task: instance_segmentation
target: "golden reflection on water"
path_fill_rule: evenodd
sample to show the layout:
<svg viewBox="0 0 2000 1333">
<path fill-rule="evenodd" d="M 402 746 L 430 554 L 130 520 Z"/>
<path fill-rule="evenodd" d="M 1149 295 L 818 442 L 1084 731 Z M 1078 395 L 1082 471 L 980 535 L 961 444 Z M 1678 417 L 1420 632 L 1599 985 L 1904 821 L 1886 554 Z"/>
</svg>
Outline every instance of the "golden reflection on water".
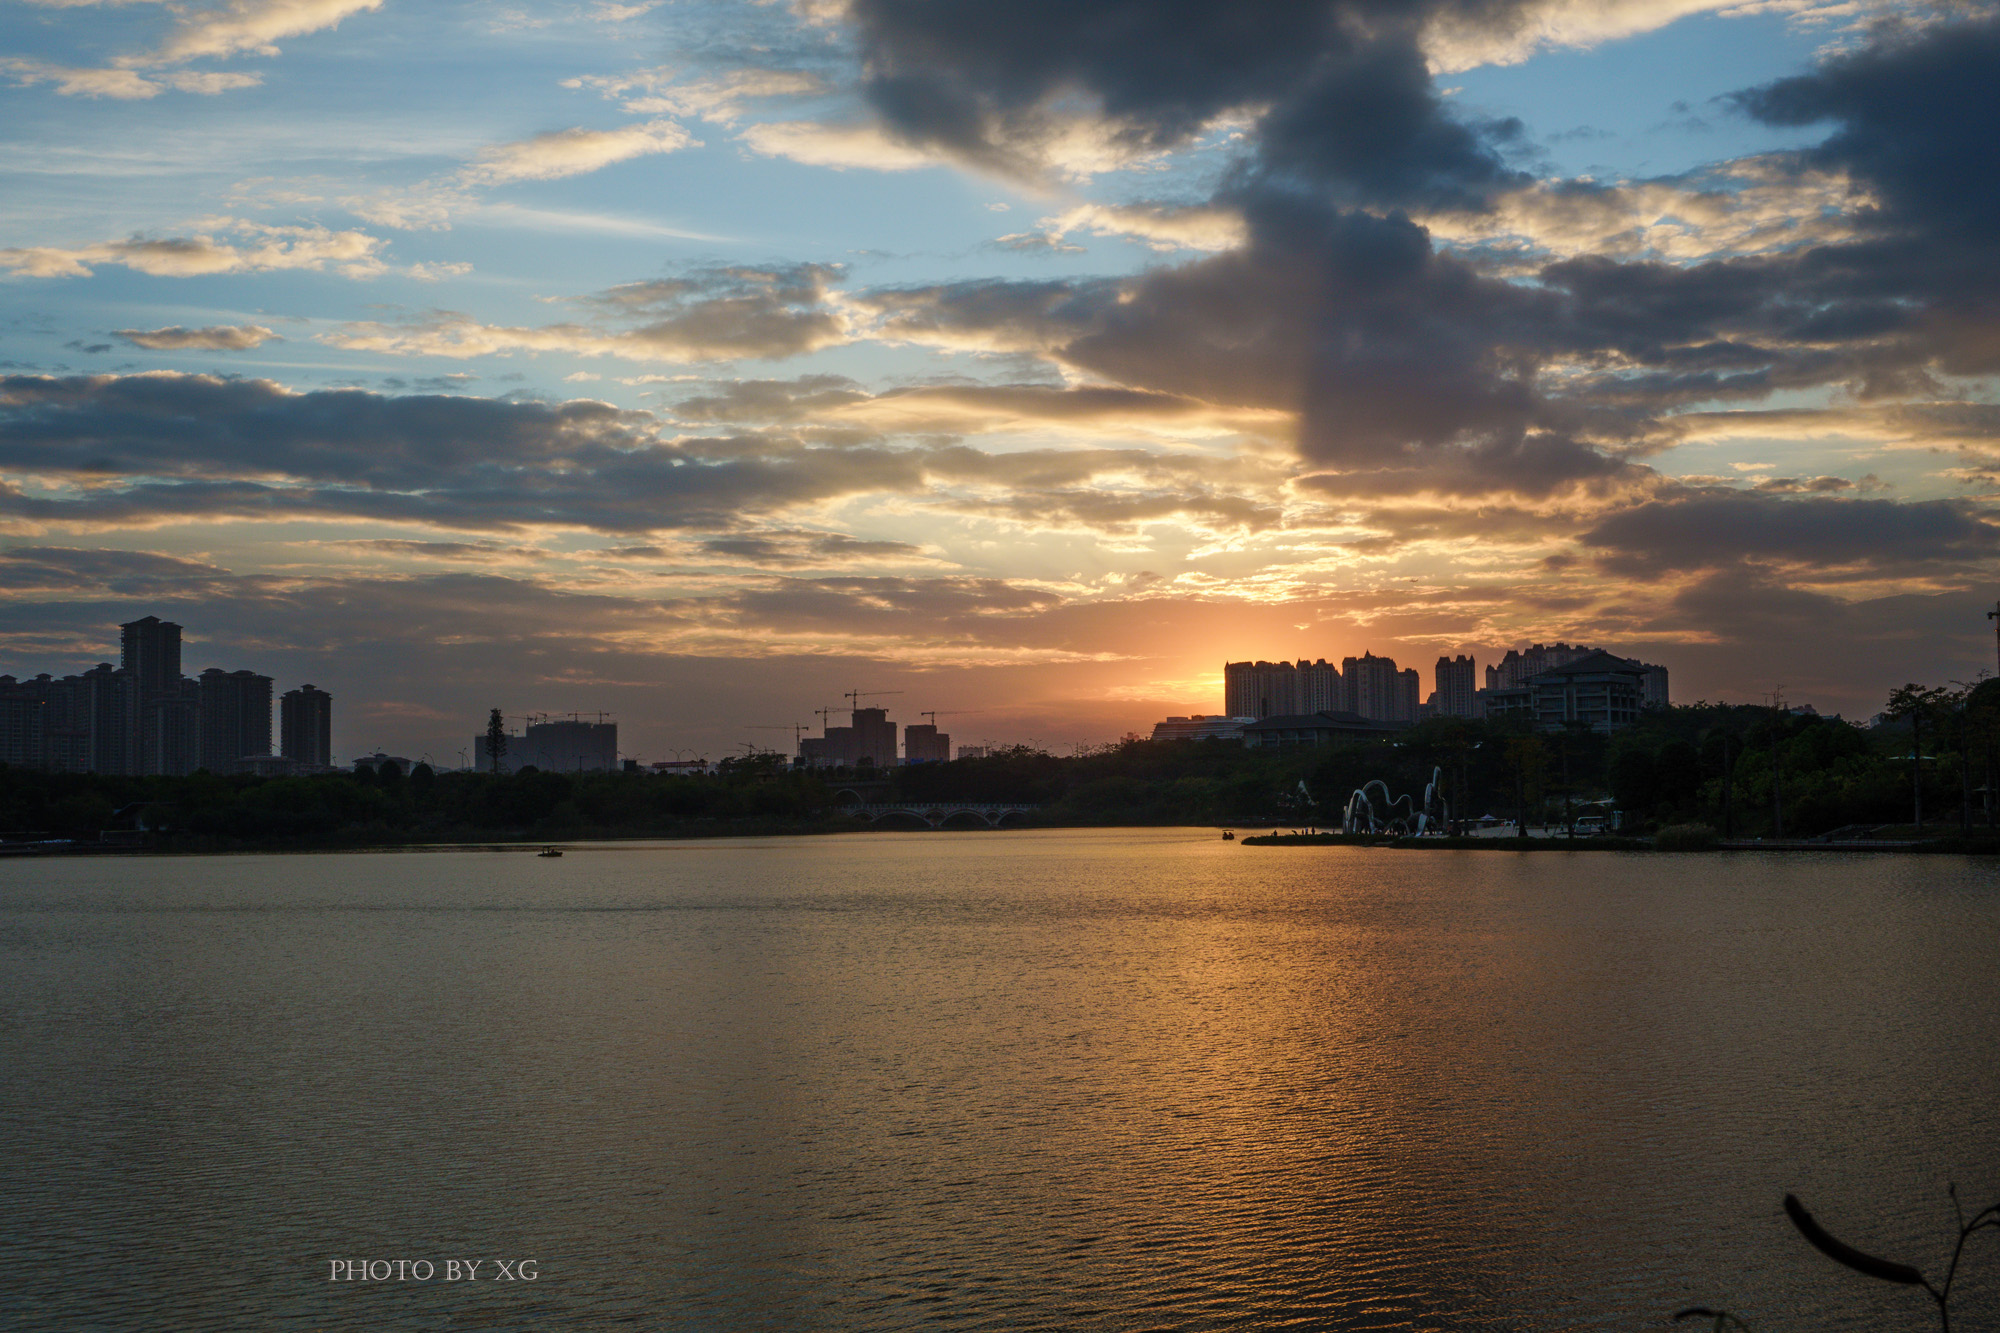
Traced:
<svg viewBox="0 0 2000 1333">
<path fill-rule="evenodd" d="M 216 1328 L 434 1328 L 473 1318 L 528 1328 L 913 1328 L 1556 1328 L 1649 1326 L 1689 1302 L 1728 1303 L 1762 1327 L 1862 1328 L 1901 1309 L 1891 1296 L 1853 1289 L 1786 1231 L 1776 1201 L 1796 1189 L 1828 1217 L 1866 1219 L 1882 1249 L 1917 1257 L 1936 1247 L 1945 1179 L 2000 1193 L 1993 1006 L 1977 1003 L 2000 957 L 1994 870 L 1971 861 L 1405 852 L 1225 845 L 1208 830 L 904 835 L 577 848 L 561 860 L 490 854 L 186 858 L 0 865 L 0 1105 L 18 1166 L 0 1178 L 0 1214 L 25 1219 L 21 1247 L 0 1259 L 0 1325 L 140 1327 L 192 1311 Z M 328 1284 L 328 1257 L 538 1257 L 535 1284 Z"/>
</svg>

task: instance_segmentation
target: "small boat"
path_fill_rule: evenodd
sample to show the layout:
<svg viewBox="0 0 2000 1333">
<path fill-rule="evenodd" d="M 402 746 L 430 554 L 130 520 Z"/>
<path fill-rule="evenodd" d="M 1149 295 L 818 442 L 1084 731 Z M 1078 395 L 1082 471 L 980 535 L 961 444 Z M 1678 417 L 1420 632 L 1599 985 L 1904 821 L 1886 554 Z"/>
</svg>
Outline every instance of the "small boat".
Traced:
<svg viewBox="0 0 2000 1333">
<path fill-rule="evenodd" d="M 1226 829 L 1222 831 L 1222 840 L 1235 841 L 1235 835 L 1232 830 Z"/>
<path fill-rule="evenodd" d="M 564 854 L 562 850 L 553 846 L 549 846 L 544 848 L 536 854 L 538 857 L 549 858 L 561 857 Z"/>
</svg>

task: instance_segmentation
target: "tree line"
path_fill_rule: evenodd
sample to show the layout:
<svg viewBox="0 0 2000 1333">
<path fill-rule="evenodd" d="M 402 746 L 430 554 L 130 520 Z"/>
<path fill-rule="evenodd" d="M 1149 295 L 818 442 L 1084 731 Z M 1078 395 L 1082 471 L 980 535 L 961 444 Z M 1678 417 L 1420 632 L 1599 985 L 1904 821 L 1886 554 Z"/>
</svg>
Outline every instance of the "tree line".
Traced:
<svg viewBox="0 0 2000 1333">
<path fill-rule="evenodd" d="M 876 770 L 803 772 L 773 754 L 727 759 L 714 776 L 657 776 L 649 773 L 435 772 L 427 765 L 287 778 L 57 775 L 0 767 L 0 831 L 89 840 L 145 829 L 148 844 L 171 847 L 299 846 L 815 831 L 854 826 L 847 803 L 1009 802 L 1034 805 L 1028 822 L 1050 825 L 1334 826 L 1351 793 L 1372 779 L 1418 797 L 1436 775 L 1457 819 L 1492 818 L 1555 825 L 1616 809 L 1629 835 L 1692 827 L 1735 838 L 1811 837 L 1843 829 L 1990 837 L 1995 827 L 1994 776 L 2000 753 L 2000 680 L 1972 686 L 1902 686 L 1871 727 L 1783 708 L 1705 703 L 1647 711 L 1636 726 L 1608 736 L 1580 728 L 1540 733 L 1513 719 L 1432 718 L 1404 731 L 1316 748 L 1248 748 L 1237 742 L 1125 740 L 1060 756 L 1022 745 L 977 758 Z"/>
</svg>

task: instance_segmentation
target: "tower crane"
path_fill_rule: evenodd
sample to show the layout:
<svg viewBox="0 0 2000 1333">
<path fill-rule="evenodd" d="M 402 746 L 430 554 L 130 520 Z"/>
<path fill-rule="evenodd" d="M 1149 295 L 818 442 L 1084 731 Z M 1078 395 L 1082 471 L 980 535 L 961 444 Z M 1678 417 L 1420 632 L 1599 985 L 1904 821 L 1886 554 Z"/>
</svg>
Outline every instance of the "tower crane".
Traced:
<svg viewBox="0 0 2000 1333">
<path fill-rule="evenodd" d="M 842 696 L 850 700 L 850 708 L 858 708 L 858 699 L 864 697 L 873 697 L 891 695 L 899 695 L 905 692 L 900 690 L 892 690 L 890 691 L 851 691 Z"/>
<path fill-rule="evenodd" d="M 921 716 L 930 718 L 933 726 L 935 726 L 937 718 L 941 716 L 963 715 L 983 713 L 987 710 L 928 710 L 917 713 Z"/>
<path fill-rule="evenodd" d="M 799 744 L 805 730 L 809 729 L 809 724 L 765 724 L 753 725 L 746 728 L 756 730 L 793 730 L 795 734 L 795 748 Z"/>
</svg>

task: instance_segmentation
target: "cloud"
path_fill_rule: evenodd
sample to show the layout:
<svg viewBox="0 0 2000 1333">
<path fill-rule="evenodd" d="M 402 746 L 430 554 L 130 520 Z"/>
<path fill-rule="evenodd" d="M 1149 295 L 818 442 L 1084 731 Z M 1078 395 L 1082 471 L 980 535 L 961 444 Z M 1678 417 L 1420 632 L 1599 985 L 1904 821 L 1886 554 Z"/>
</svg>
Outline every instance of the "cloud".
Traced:
<svg viewBox="0 0 2000 1333">
<path fill-rule="evenodd" d="M 546 561 L 551 553 L 535 547 L 487 542 L 461 542 L 376 538 L 321 542 L 314 545 L 331 549 L 401 558 L 482 564 L 492 564 Z"/>
<path fill-rule="evenodd" d="M 210 595 L 228 590 L 228 571 L 205 561 L 152 552 L 44 546 L 0 547 L 0 568 L 5 570 L 4 583 L 12 600 L 44 593 L 64 596 L 95 593 L 126 597 Z"/>
<path fill-rule="evenodd" d="M 1869 184 L 1880 199 L 1884 222 L 1963 242 L 1990 243 L 2000 199 L 2000 149 L 1987 134 L 1959 132 L 1964 127 L 1988 123 L 2000 109 L 1994 74 L 2000 70 L 2000 17 L 1987 14 L 1962 22 L 1880 30 L 1877 40 L 1860 49 L 1832 54 L 1813 72 L 1738 93 L 1733 101 L 1746 113 L 1768 124 L 1797 127 L 1830 122 L 1837 128 L 1825 141 L 1799 155 L 1803 164 L 1820 170 L 1848 173 Z"/>
<path fill-rule="evenodd" d="M 12 76 L 19 86 L 52 83 L 60 95 L 135 100 L 149 99 L 170 90 L 212 95 L 261 85 L 263 76 L 255 73 L 171 69 L 194 60 L 229 58 L 240 54 L 279 55 L 276 41 L 335 27 L 352 14 L 379 9 L 383 0 L 232 0 L 209 9 L 167 5 L 176 20 L 161 45 L 152 51 L 117 56 L 106 68 L 70 67 L 20 57 L 0 59 L 0 70 Z M 96 0 L 30 0 L 45 7 L 74 8 L 89 6 Z"/>
<path fill-rule="evenodd" d="M 1846 174 L 1804 170 L 1775 157 L 1743 159 L 1682 177 L 1618 183 L 1546 181 L 1496 195 L 1485 213 L 1446 212 L 1422 219 L 1435 238 L 1459 247 L 1484 247 L 1491 261 L 1525 275 L 1554 259 L 1582 256 L 1690 263 L 1712 258 L 1780 253 L 1806 246 L 1848 242 L 1862 235 L 1861 219 L 1875 201 Z"/>
<path fill-rule="evenodd" d="M 1439 73 L 1462 71 L 1483 65 L 1520 63 L 1543 50 L 1586 48 L 1656 30 L 1694 14 L 1722 11 L 1734 14 L 1757 9 L 1738 0 L 1546 0 L 1542 3 L 1521 6 L 1515 23 L 1494 23 L 1492 9 L 1436 6 L 1428 17 L 1423 46 Z M 1790 13 L 1807 6 L 1802 3 L 1784 6 Z"/>
<path fill-rule="evenodd" d="M 538 135 L 533 138 L 483 149 L 475 162 L 463 171 L 464 180 L 487 185 L 516 181 L 554 179 L 592 172 L 612 164 L 641 156 L 674 152 L 698 144 L 681 126 L 670 121 L 658 120 L 604 131 L 574 128 Z"/>
<path fill-rule="evenodd" d="M 126 67 L 96 68 L 61 66 L 24 58 L 0 58 L 0 71 L 12 76 L 18 86 L 52 83 L 58 95 L 131 100 L 148 100 L 170 90 L 210 95 L 262 85 L 262 76 L 254 73 L 203 72 L 182 70 L 148 74 Z"/>
<path fill-rule="evenodd" d="M 154 276 L 180 277 L 293 269 L 322 270 L 330 266 L 348 277 L 373 277 L 387 270 L 379 254 L 386 242 L 357 230 L 333 231 L 318 225 L 274 226 L 226 218 L 209 223 L 209 229 L 186 236 L 156 237 L 139 236 L 80 247 L 23 247 L 0 249 L 0 267 L 26 277 L 88 277 L 94 266 L 117 265 Z"/>
<path fill-rule="evenodd" d="M 640 114 L 696 116 L 721 124 L 732 124 L 743 115 L 745 102 L 815 96 L 831 91 L 825 79 L 808 71 L 743 67 L 710 77 L 679 80 L 674 68 L 660 67 L 617 76 L 583 76 L 562 81 L 563 88 L 591 88 L 610 100 L 621 100 L 625 110 Z"/>
<path fill-rule="evenodd" d="M 113 330 L 115 335 L 134 345 L 151 350 L 247 350 L 280 338 L 272 329 L 259 325 L 193 327 L 171 326 L 150 331 L 131 329 Z"/>
<path fill-rule="evenodd" d="M 840 169 L 853 168 L 887 171 L 904 171 L 940 165 L 940 156 L 893 139 L 875 125 L 794 121 L 753 124 L 743 129 L 740 138 L 750 149 L 765 156 L 785 158 L 802 164 Z"/>
<path fill-rule="evenodd" d="M 764 568 L 848 568 L 858 563 L 910 563 L 928 560 L 920 545 L 898 541 L 856 539 L 846 534 L 792 530 L 752 530 L 701 540 L 698 550 L 704 555 Z"/>
<path fill-rule="evenodd" d="M 1181 205 L 1144 204 L 1120 206 L 1085 203 L 1040 222 L 1052 235 L 1063 236 L 1079 231 L 1099 236 L 1132 238 L 1162 253 L 1182 249 L 1217 251 L 1237 248 L 1246 238 L 1243 220 L 1236 210 L 1213 204 Z"/>
<path fill-rule="evenodd" d="M 998 237 L 991 243 L 994 247 L 1029 254 L 1080 254 L 1086 252 L 1086 247 L 1066 242 L 1061 236 L 1052 232 L 1026 232 L 1008 234 Z"/>
<path fill-rule="evenodd" d="M 278 54 L 277 41 L 334 27 L 353 14 L 378 10 L 383 0 L 233 0 L 218 8 L 181 11 L 175 28 L 157 52 L 149 56 L 126 58 L 133 63 L 167 64 L 250 53 L 270 56 Z"/>
<path fill-rule="evenodd" d="M 686 422 L 787 423 L 867 400 L 869 396 L 854 380 L 841 375 L 817 374 L 786 381 L 766 380 L 736 381 L 715 386 L 710 392 L 680 400 L 671 409 L 676 418 Z"/>
<path fill-rule="evenodd" d="M 599 0 L 590 9 L 590 17 L 595 21 L 613 24 L 622 23 L 650 12 L 660 4 L 663 0 L 641 0 L 637 3 L 627 4 L 612 3 L 607 0 Z"/>
<path fill-rule="evenodd" d="M 1843 571 L 1859 571 L 1871 576 L 1991 567 L 2000 559 L 2000 523 L 1971 503 L 1947 500 L 1902 502 L 1880 499 L 1799 497 L 1709 488 L 1647 502 L 1609 515 L 1581 537 L 1581 546 L 1601 554 L 1607 566 L 1624 577 L 1653 576 L 1670 571 L 1735 568 L 1746 561 L 1785 567 L 1814 579 L 1828 579 Z"/>
<path fill-rule="evenodd" d="M 894 447 L 867 433 L 821 443 L 777 430 L 666 437 L 653 417 L 586 400 L 555 405 L 457 396 L 384 396 L 353 389 L 297 393 L 267 381 L 157 372 L 125 376 L 0 378 L 0 475 L 41 478 L 34 491 L 0 481 L 0 514 L 20 523 L 112 527 L 238 519 L 337 517 L 495 532 L 558 528 L 634 533 L 693 529 L 726 536 L 769 528 L 769 518 L 855 497 L 905 497 L 912 506 L 1035 530 L 1102 528 L 1122 532 L 1175 516 L 1196 528 L 1265 527 L 1279 519 L 1269 468 L 1138 449 L 1020 449 L 991 453 L 948 442 Z"/>
<path fill-rule="evenodd" d="M 848 320 L 829 300 L 838 269 L 819 265 L 795 265 L 782 268 L 731 267 L 696 270 L 682 277 L 629 284 L 606 291 L 584 302 L 594 317 L 591 323 L 565 323 L 531 328 L 486 325 L 460 315 L 441 315 L 406 324 L 354 323 L 321 338 L 334 346 L 395 354 L 462 358 L 525 351 L 672 361 L 791 357 L 843 342 L 849 338 Z"/>
<path fill-rule="evenodd" d="M 1487 142 L 1513 133 L 1510 126 L 1468 126 L 1452 118 L 1433 89 L 1421 40 L 1423 15 L 1444 5 L 1416 5 L 1399 15 L 1347 0 L 1242 0 L 1236 4 L 1179 6 L 1169 21 L 1143 0 L 853 0 L 849 7 L 867 73 L 863 91 L 872 109 L 896 137 L 982 169 L 1019 177 L 1089 174 L 1189 144 L 1221 125 L 1255 118 L 1256 173 L 1276 178 L 1306 177 L 1353 204 L 1477 203 L 1485 192 L 1515 180 Z M 1519 20 L 1514 6 L 1455 6 L 1467 27 L 1510 28 Z M 1089 155 L 1064 147 L 1079 140 L 1098 145 Z"/>
</svg>

